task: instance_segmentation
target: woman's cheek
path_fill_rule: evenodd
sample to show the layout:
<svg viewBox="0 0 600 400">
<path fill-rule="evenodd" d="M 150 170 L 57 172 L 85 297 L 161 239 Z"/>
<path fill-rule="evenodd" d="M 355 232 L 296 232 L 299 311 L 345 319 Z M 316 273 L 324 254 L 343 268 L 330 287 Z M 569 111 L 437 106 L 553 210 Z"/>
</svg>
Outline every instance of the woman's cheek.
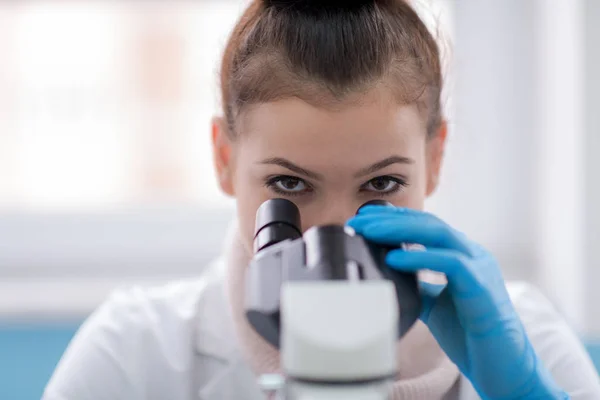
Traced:
<svg viewBox="0 0 600 400">
<path fill-rule="evenodd" d="M 395 206 L 419 210 L 423 210 L 426 197 L 424 193 L 420 193 L 420 191 L 413 191 L 405 194 L 407 195 L 403 197 L 401 203 Z"/>
<path fill-rule="evenodd" d="M 247 182 L 239 186 L 236 192 L 237 213 L 240 232 L 243 238 L 244 244 L 248 251 L 253 252 L 253 243 L 256 217 L 256 213 L 261 204 L 269 198 L 265 194 L 267 190 L 265 187 L 248 185 Z"/>
<path fill-rule="evenodd" d="M 424 210 L 425 201 L 426 197 L 424 188 L 417 183 L 416 185 L 411 184 L 408 186 L 402 189 L 400 193 L 392 198 L 387 200 L 391 202 L 394 206 L 398 207 L 407 208 L 418 210 Z"/>
</svg>

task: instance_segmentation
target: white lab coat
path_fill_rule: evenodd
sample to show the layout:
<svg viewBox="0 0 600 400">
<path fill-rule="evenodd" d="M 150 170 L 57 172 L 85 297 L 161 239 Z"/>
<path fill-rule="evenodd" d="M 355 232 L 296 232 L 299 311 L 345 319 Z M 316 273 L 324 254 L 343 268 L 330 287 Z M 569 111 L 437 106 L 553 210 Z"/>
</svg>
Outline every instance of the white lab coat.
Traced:
<svg viewBox="0 0 600 400">
<path fill-rule="evenodd" d="M 238 349 L 223 283 L 223 261 L 218 260 L 199 279 L 173 283 L 161 287 L 145 288 L 138 287 L 118 290 L 84 323 L 67 349 L 45 391 L 43 400 L 126 400 L 149 399 L 197 400 L 262 399 L 255 378 Z M 596 371 L 582 345 L 545 297 L 527 283 L 508 284 L 510 294 L 536 350 L 558 383 L 577 400 L 600 400 L 600 385 Z M 461 377 L 458 400 L 474 400 L 479 398 L 466 378 Z"/>
</svg>

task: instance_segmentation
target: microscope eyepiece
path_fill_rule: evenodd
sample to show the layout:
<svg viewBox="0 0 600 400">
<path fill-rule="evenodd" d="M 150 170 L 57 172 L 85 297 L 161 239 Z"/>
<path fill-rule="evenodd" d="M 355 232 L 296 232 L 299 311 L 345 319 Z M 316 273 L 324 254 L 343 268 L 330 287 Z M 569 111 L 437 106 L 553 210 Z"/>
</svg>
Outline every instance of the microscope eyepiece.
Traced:
<svg viewBox="0 0 600 400">
<path fill-rule="evenodd" d="M 296 239 L 302 237 L 301 228 L 300 213 L 296 205 L 292 202 L 285 199 L 278 198 L 265 201 L 259 208 L 256 215 L 254 243 L 254 251 L 256 253 L 267 247 L 287 239 Z"/>
<path fill-rule="evenodd" d="M 377 205 L 393 207 L 393 205 L 389 202 L 384 200 L 376 199 L 367 202 L 360 206 L 358 210 L 357 209 L 357 214 L 363 207 L 371 205 Z"/>
</svg>

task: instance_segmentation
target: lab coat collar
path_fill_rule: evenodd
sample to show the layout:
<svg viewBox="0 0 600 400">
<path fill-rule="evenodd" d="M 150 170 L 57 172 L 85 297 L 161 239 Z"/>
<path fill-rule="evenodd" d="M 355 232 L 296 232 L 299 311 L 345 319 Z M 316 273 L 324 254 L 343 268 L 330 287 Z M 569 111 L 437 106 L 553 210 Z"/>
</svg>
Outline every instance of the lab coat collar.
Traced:
<svg viewBox="0 0 600 400">
<path fill-rule="evenodd" d="M 227 291 L 227 270 L 231 255 L 235 249 L 237 237 L 239 231 L 237 218 L 233 218 L 230 222 L 224 239 L 221 246 L 221 256 L 206 269 L 205 276 L 206 285 L 203 298 L 198 306 L 197 316 L 197 326 L 196 349 L 201 354 L 214 357 L 224 362 L 230 363 L 239 358 L 241 353 L 238 346 L 232 312 Z"/>
<path fill-rule="evenodd" d="M 257 377 L 243 356 L 238 340 L 227 288 L 227 270 L 230 259 L 235 253 L 238 237 L 238 223 L 235 218 L 231 222 L 222 247 L 222 257 L 211 265 L 207 270 L 206 286 L 201 300 L 198 305 L 196 328 L 196 349 L 199 360 L 199 369 L 197 377 L 201 382 L 198 388 L 198 397 L 203 400 L 222 400 L 243 398 L 249 400 L 264 399 L 264 395 L 257 384 Z"/>
<path fill-rule="evenodd" d="M 198 305 L 196 329 L 196 351 L 199 358 L 198 362 L 199 366 L 197 378 L 201 381 L 198 387 L 198 399 L 205 400 L 238 399 L 242 393 L 247 400 L 265 399 L 256 381 L 256 376 L 243 358 L 237 342 L 234 325 L 225 289 L 224 262 L 220 260 L 212 265 L 206 281 L 206 286 Z"/>
<path fill-rule="evenodd" d="M 206 281 L 206 286 L 202 297 L 199 302 L 197 311 L 196 334 L 196 350 L 201 355 L 212 357 L 226 363 L 230 363 L 239 357 L 239 353 L 230 309 L 226 298 L 224 276 L 224 263 L 222 259 L 219 259 L 210 266 L 207 272 Z"/>
</svg>

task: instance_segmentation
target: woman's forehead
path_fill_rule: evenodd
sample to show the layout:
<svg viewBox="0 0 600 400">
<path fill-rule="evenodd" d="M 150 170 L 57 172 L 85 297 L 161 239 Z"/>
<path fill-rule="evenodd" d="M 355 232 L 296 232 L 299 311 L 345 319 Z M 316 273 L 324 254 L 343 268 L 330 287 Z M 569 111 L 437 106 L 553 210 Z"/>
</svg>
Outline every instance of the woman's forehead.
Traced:
<svg viewBox="0 0 600 400">
<path fill-rule="evenodd" d="M 353 176 L 372 165 L 392 157 L 411 161 L 391 164 L 420 165 L 423 159 L 426 133 L 415 107 L 389 107 L 381 109 L 369 104 L 335 112 L 327 111 L 315 108 L 299 101 L 287 101 L 278 103 L 270 103 L 254 109 L 247 119 L 246 132 L 242 132 L 238 144 L 238 152 L 244 165 L 284 165 L 265 161 L 280 159 L 300 167 L 324 175 L 325 179 Z"/>
<path fill-rule="evenodd" d="M 357 150 L 383 146 L 404 147 L 415 141 L 424 141 L 426 137 L 426 126 L 416 106 L 408 105 L 401 106 L 392 102 L 372 101 L 349 105 L 335 110 L 319 108 L 297 99 L 286 99 L 280 101 L 256 105 L 248 109 L 240 120 L 238 131 L 242 145 L 262 148 L 315 151 L 321 149 Z"/>
</svg>

